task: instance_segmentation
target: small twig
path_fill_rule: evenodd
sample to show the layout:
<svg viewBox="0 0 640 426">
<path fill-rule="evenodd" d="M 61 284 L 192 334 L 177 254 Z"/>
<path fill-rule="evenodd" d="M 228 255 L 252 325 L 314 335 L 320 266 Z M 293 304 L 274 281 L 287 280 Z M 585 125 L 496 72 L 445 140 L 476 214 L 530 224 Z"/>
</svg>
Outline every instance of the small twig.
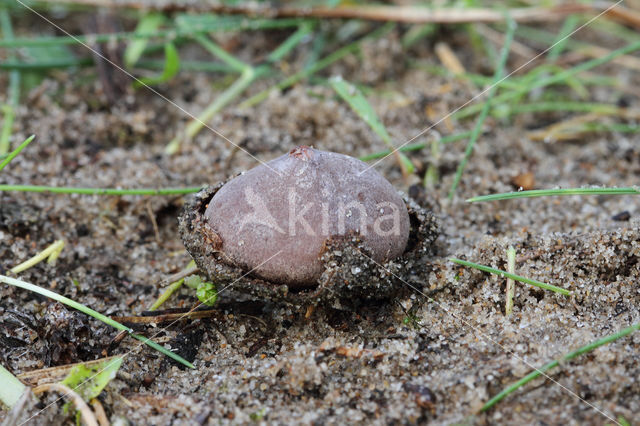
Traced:
<svg viewBox="0 0 640 426">
<path fill-rule="evenodd" d="M 160 282 L 158 286 L 163 287 L 169 285 L 181 279 L 185 278 L 190 275 L 197 273 L 199 270 L 198 266 L 193 266 L 189 266 L 183 270 L 167 277 Z"/>
<path fill-rule="evenodd" d="M 466 71 L 462 64 L 455 54 L 446 42 L 438 42 L 435 46 L 435 52 L 443 66 L 454 75 L 465 74 Z"/>
<path fill-rule="evenodd" d="M 216 315 L 217 314 L 221 314 L 221 311 L 216 309 L 210 309 L 212 310 L 197 311 L 182 313 L 169 313 L 153 316 L 132 316 L 112 317 L 113 320 L 126 324 L 159 324 L 184 319 L 188 319 L 192 320 L 197 319 L 208 318 Z"/>
<path fill-rule="evenodd" d="M 594 122 L 598 117 L 598 113 L 590 113 L 578 116 L 572 117 L 567 120 L 555 123 L 545 128 L 527 133 L 528 138 L 534 141 L 541 141 L 550 142 L 573 137 L 576 132 L 570 132 L 567 136 L 567 131 L 583 123 Z"/>
<path fill-rule="evenodd" d="M 154 212 L 153 212 L 149 201 L 148 201 L 144 204 L 146 204 L 146 209 L 149 217 L 151 221 L 155 236 L 156 241 L 159 245 L 161 243 L 161 239 L 159 230 L 158 226 Z"/>
<path fill-rule="evenodd" d="M 126 331 L 120 331 L 111 341 L 109 344 L 109 348 L 107 352 L 105 353 L 109 353 L 112 352 L 115 347 L 117 347 L 128 334 Z"/>
<path fill-rule="evenodd" d="M 443 66 L 452 74 L 457 77 L 465 75 L 467 72 L 466 70 L 456 55 L 447 43 L 443 42 L 438 42 L 435 46 L 435 52 Z M 475 89 L 468 79 L 462 79 L 463 82 L 469 90 L 473 92 Z"/>
<path fill-rule="evenodd" d="M 185 278 L 196 273 L 199 269 L 192 260 L 184 270 L 170 276 L 161 282 L 160 285 L 162 287 L 168 284 L 162 293 L 149 309 L 151 311 L 156 310 L 165 302 L 177 291 L 181 288 L 185 281 Z"/>
<path fill-rule="evenodd" d="M 234 159 L 236 155 L 240 150 L 240 145 L 233 145 L 235 146 L 231 147 L 231 151 L 227 156 L 224 161 L 222 168 L 223 169 L 221 170 L 225 172 L 225 175 L 229 170 Z"/>
<path fill-rule="evenodd" d="M 277 7 L 257 2 L 232 6 L 219 2 L 214 3 L 206 2 L 162 2 L 150 3 L 133 0 L 114 2 L 110 0 L 43 0 L 44 3 L 68 3 L 99 7 L 117 7 L 150 10 L 161 10 L 166 12 L 195 11 L 234 15 L 246 15 L 254 17 L 285 18 L 283 17 L 361 19 L 365 20 L 422 24 L 429 23 L 455 24 L 481 22 L 489 23 L 506 21 L 504 14 L 499 10 L 475 8 L 447 8 L 435 9 L 427 7 L 413 6 L 363 5 L 348 5 L 333 7 Z M 580 13 L 596 13 L 606 9 L 605 4 L 587 5 L 572 3 L 549 8 L 515 8 L 508 11 L 516 22 L 546 22 L 558 20 L 569 14 Z M 615 13 L 609 12 L 615 17 L 626 22 L 636 22 L 627 16 L 627 8 L 618 7 Z"/>
<path fill-rule="evenodd" d="M 72 401 L 80 412 L 85 423 L 90 426 L 99 426 L 99 425 L 93 412 L 79 394 L 67 386 L 60 383 L 50 383 L 48 384 L 40 385 L 33 389 L 33 393 L 37 395 L 44 392 L 51 391 L 51 390 L 60 392 L 67 396 L 71 397 Z"/>
</svg>

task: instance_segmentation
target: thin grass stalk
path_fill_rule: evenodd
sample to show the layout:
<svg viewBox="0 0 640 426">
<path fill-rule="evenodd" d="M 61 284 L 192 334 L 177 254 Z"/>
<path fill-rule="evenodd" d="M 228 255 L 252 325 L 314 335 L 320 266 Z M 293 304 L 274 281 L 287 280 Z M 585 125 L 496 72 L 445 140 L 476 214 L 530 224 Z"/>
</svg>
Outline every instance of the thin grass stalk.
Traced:
<svg viewBox="0 0 640 426">
<path fill-rule="evenodd" d="M 69 187 L 61 187 L 30 185 L 6 185 L 0 185 L 0 191 L 38 192 L 43 193 L 68 194 L 101 195 L 112 195 L 116 196 L 133 195 L 167 196 L 188 194 L 197 192 L 203 188 L 202 186 L 198 187 L 174 188 L 168 188 L 154 189 L 150 188 L 130 189 L 106 188 L 91 188 Z"/>
<path fill-rule="evenodd" d="M 489 400 L 480 410 L 482 412 L 487 411 L 507 396 L 526 384 L 542 375 L 548 371 L 562 363 L 594 350 L 595 349 L 606 344 L 613 342 L 634 332 L 640 330 L 640 322 L 620 331 L 593 342 L 567 354 L 558 359 L 548 363 L 532 372 L 526 376 L 509 386 Z"/>
<path fill-rule="evenodd" d="M 123 325 L 104 315 L 80 303 L 52 291 L 18 279 L 0 275 L 0 281 L 10 285 L 34 292 L 41 295 L 57 301 L 86 314 L 112 327 L 127 333 L 132 337 L 140 341 L 171 358 L 190 368 L 195 368 L 192 364 L 180 356 L 170 351 L 146 337 L 134 333 L 132 329 Z"/>
<path fill-rule="evenodd" d="M 449 260 L 455 263 L 497 275 L 501 277 L 505 277 L 537 287 L 567 296 L 571 295 L 570 291 L 565 289 L 528 278 L 494 268 L 479 264 L 455 258 L 450 258 Z"/>
<path fill-rule="evenodd" d="M 640 194 L 640 187 L 622 187 L 620 188 L 578 188 L 556 189 L 550 189 L 532 190 L 494 194 L 473 197 L 466 200 L 468 202 L 476 202 L 497 201 L 521 198 L 530 198 L 548 196 L 561 196 L 584 195 L 636 195 Z"/>
<path fill-rule="evenodd" d="M 10 139 L 14 120 L 19 101 L 20 93 L 20 82 L 21 76 L 20 71 L 16 70 L 9 71 L 8 101 L 2 108 L 4 117 L 2 127 L 0 131 L 0 154 L 8 153 L 11 148 Z M 4 41 L 12 41 L 14 38 L 11 20 L 8 12 L 4 6 L 0 6 L 0 28 L 1 26 Z M 16 60 L 15 52 L 10 51 L 8 55 L 8 60 Z"/>
<path fill-rule="evenodd" d="M 487 94 L 487 99 L 484 103 L 482 110 L 477 120 L 466 148 L 464 157 L 458 166 L 455 177 L 449 192 L 448 198 L 451 200 L 460 181 L 464 170 L 472 154 L 476 142 L 481 132 L 484 122 L 490 111 L 492 106 L 492 102 L 496 89 L 496 84 L 502 79 L 509 54 L 510 47 L 514 37 L 516 26 L 515 21 L 508 17 L 508 21 L 507 32 L 505 36 L 505 41 L 501 51 L 499 62 L 496 64 L 496 68 L 493 79 L 494 81 L 490 87 Z"/>
</svg>

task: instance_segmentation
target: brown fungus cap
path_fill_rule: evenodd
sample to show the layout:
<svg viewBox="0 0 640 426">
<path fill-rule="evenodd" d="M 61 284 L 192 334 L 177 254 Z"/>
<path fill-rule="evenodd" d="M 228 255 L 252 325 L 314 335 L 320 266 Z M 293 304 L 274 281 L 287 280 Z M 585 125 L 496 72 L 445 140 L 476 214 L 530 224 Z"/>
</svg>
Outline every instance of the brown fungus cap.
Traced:
<svg viewBox="0 0 640 426">
<path fill-rule="evenodd" d="M 285 155 L 250 170 L 226 183 L 212 198 L 205 212 L 205 217 L 209 226 L 217 235 L 216 248 L 228 263 L 242 268 L 270 282 L 285 284 L 292 288 L 314 287 L 324 268 L 320 258 L 329 238 L 342 235 L 357 234 L 369 248 L 374 261 L 383 262 L 398 257 L 403 253 L 408 241 L 410 224 L 405 203 L 390 183 L 377 172 L 359 160 L 342 154 L 321 151 L 301 145 Z"/>
</svg>

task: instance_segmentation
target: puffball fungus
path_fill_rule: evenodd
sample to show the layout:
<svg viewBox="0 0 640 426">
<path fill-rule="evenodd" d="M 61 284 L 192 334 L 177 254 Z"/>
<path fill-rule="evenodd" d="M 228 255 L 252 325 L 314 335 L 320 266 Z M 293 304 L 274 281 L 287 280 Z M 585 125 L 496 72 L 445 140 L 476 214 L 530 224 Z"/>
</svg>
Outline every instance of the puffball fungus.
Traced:
<svg viewBox="0 0 640 426">
<path fill-rule="evenodd" d="M 228 261 L 268 281 L 287 284 L 292 288 L 315 286 L 323 270 L 320 256 L 328 239 L 339 235 L 358 234 L 371 250 L 371 257 L 378 262 L 384 262 L 403 254 L 409 235 L 409 217 L 403 200 L 390 183 L 377 172 L 359 160 L 342 154 L 317 150 L 306 146 L 300 146 L 266 164 L 260 165 L 226 183 L 212 198 L 205 212 L 207 223 L 220 238 L 220 250 Z"/>
<path fill-rule="evenodd" d="M 212 281 L 224 284 L 234 283 L 234 290 L 261 296 L 270 291 L 274 299 L 292 300 L 291 294 L 306 295 L 320 301 L 328 292 L 342 297 L 346 294 L 369 297 L 367 293 L 376 293 L 370 297 L 388 295 L 397 282 L 393 275 L 402 265 L 415 267 L 437 235 L 435 220 L 432 215 L 399 194 L 385 178 L 360 160 L 341 154 L 301 146 L 280 157 L 252 169 L 216 187 L 203 189 L 180 217 L 180 231 L 186 247 L 198 265 Z M 357 279 L 349 279 L 352 274 L 358 275 Z M 347 293 L 337 290 L 343 286 Z"/>
</svg>

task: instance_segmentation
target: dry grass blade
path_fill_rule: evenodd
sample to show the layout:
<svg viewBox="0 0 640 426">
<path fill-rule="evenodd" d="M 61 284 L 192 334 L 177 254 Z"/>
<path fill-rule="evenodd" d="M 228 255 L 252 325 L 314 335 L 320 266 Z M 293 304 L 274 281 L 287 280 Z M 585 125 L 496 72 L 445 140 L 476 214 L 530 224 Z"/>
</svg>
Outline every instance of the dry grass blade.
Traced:
<svg viewBox="0 0 640 426">
<path fill-rule="evenodd" d="M 456 55 L 448 44 L 444 42 L 438 42 L 435 46 L 435 52 L 443 66 L 453 74 L 455 75 L 464 74 L 467 72 L 462 64 Z"/>
<path fill-rule="evenodd" d="M 133 0 L 114 2 L 110 0 L 41 0 L 41 3 L 66 4 L 111 8 L 122 8 L 171 12 L 188 11 L 195 11 L 234 15 L 246 15 L 254 17 L 284 18 L 289 17 L 336 18 L 351 18 L 378 21 L 414 23 L 420 24 L 431 23 L 453 24 L 466 23 L 492 23 L 505 21 L 503 11 L 483 8 L 452 8 L 430 9 L 426 7 L 409 6 L 365 5 L 347 5 L 335 7 L 271 7 L 258 3 L 238 6 L 219 3 L 159 2 L 155 4 Z M 560 20 L 569 15 L 580 13 L 599 14 L 611 5 L 602 1 L 592 4 L 569 3 L 547 8 L 540 7 L 514 8 L 507 11 L 516 22 L 547 22 Z M 640 13 L 626 7 L 618 6 L 606 12 L 606 16 L 636 28 L 640 28 Z"/>
<path fill-rule="evenodd" d="M 91 361 L 77 363 L 58 366 L 31 371 L 18 375 L 18 378 L 25 383 L 31 386 L 38 386 L 43 384 L 57 382 L 63 380 L 75 366 L 83 365 L 88 368 L 101 364 L 109 362 L 118 357 L 114 356 L 110 356 Z"/>
<path fill-rule="evenodd" d="M 110 424 L 103 407 L 101 402 L 97 398 L 93 398 L 90 402 L 91 406 L 93 409 L 98 422 L 100 426 L 109 426 Z"/>
<path fill-rule="evenodd" d="M 528 137 L 534 141 L 540 141 L 549 142 L 567 140 L 573 140 L 584 134 L 594 130 L 585 125 L 592 123 L 597 123 L 603 117 L 611 116 L 631 120 L 636 120 L 640 119 L 640 111 L 621 108 L 615 108 L 610 112 L 605 111 L 593 112 L 573 117 L 568 119 L 528 133 Z"/>
</svg>

